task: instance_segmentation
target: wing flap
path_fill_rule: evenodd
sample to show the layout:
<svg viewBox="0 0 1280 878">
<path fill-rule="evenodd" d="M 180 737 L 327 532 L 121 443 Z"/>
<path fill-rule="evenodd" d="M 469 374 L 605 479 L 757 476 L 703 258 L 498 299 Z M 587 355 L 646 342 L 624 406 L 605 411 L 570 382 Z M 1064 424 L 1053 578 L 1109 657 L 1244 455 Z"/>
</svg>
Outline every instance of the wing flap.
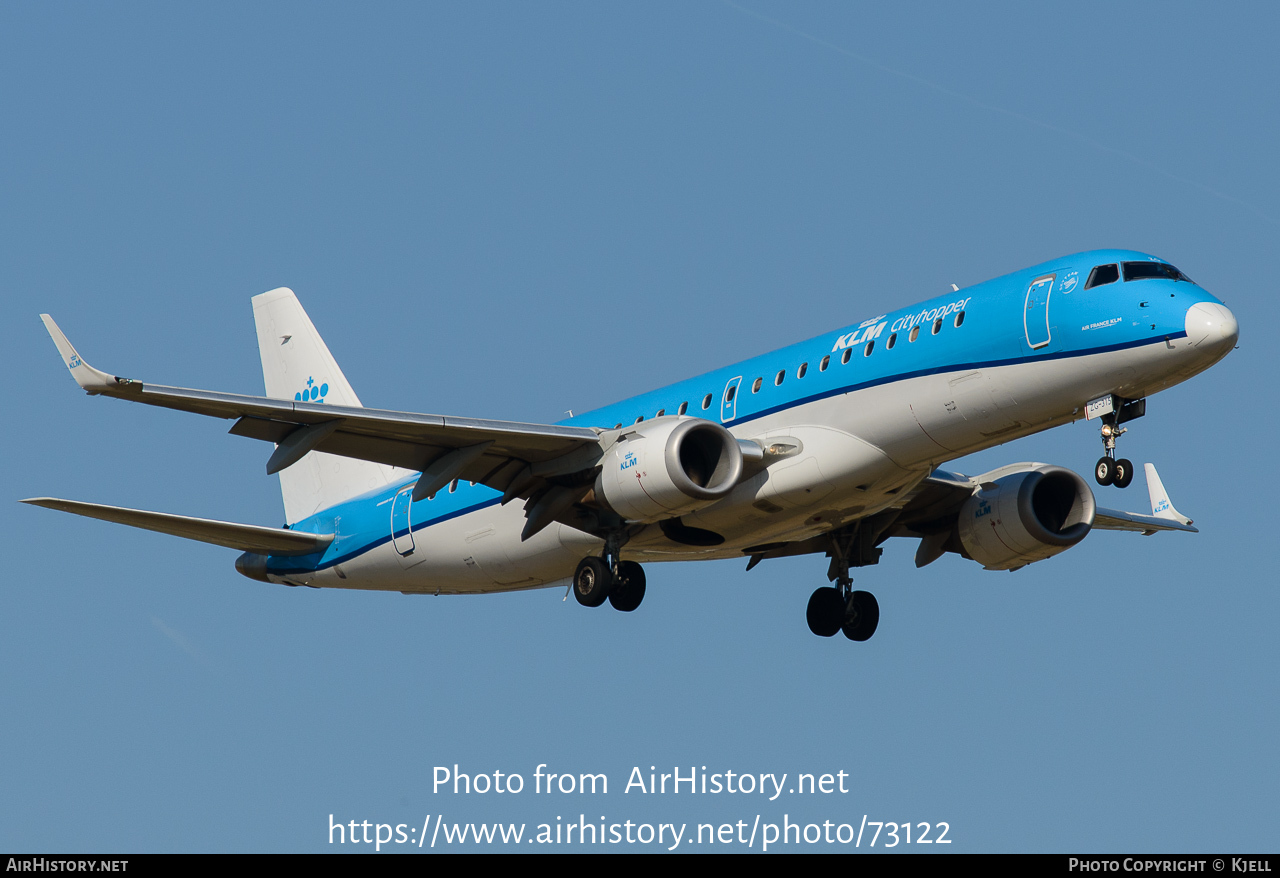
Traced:
<svg viewBox="0 0 1280 878">
<path fill-rule="evenodd" d="M 313 534 L 275 528 L 214 520 L 46 497 L 25 499 L 19 502 L 83 516 L 260 554 L 291 555 L 306 555 L 324 550 L 335 539 L 333 534 Z"/>
</svg>

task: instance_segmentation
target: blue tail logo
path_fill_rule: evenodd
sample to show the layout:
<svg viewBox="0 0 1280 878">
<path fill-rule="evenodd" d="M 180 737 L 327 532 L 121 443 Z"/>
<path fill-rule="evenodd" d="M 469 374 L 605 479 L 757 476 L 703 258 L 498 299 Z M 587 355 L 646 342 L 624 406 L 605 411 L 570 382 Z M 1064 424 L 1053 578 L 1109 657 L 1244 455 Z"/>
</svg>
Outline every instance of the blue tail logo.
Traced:
<svg viewBox="0 0 1280 878">
<path fill-rule="evenodd" d="M 314 402 L 319 402 L 323 403 L 328 392 L 329 388 L 327 383 L 316 385 L 313 378 L 309 377 L 307 380 L 307 387 L 295 394 L 295 401 Z"/>
</svg>

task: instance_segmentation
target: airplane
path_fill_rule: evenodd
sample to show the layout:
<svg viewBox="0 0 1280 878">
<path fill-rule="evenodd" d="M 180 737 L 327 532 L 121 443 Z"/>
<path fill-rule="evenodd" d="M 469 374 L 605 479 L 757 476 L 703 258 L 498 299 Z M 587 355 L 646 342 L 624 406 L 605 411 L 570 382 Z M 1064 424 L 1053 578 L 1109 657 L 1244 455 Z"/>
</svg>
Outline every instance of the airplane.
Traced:
<svg viewBox="0 0 1280 878">
<path fill-rule="evenodd" d="M 1077 545 L 1094 528 L 1144 533 L 1198 530 L 1172 504 L 1152 463 L 1145 466 L 1151 514 L 1101 508 L 1085 479 L 1067 468 L 1036 462 L 1016 463 L 973 477 L 940 469 L 949 460 L 1076 420 L 1098 421 L 1104 450 L 1093 475 L 1099 485 L 1129 486 L 1134 464 L 1116 454 L 1123 425 L 1145 415 L 1146 398 L 1209 368 L 1235 348 L 1239 325 L 1229 309 L 1174 266 L 1154 256 L 1130 250 L 1097 250 L 1066 256 L 851 325 L 552 425 L 459 418 L 364 408 L 292 290 L 279 288 L 252 298 L 266 396 L 241 395 L 156 385 L 103 372 L 85 362 L 49 315 L 40 315 L 71 375 L 87 393 L 232 420 L 231 433 L 275 444 L 265 470 L 280 477 L 286 525 L 277 529 L 53 498 L 30 498 L 25 503 L 239 549 L 236 570 L 252 579 L 291 586 L 384 590 L 436 595 L 505 592 L 566 584 L 584 606 L 635 611 L 646 594 L 645 562 L 746 558 L 748 571 L 764 560 L 813 553 L 829 557 L 828 582 L 811 594 L 805 617 L 813 634 L 865 642 L 879 626 L 879 604 L 870 592 L 854 589 L 850 570 L 876 564 L 888 537 L 917 538 L 916 566 L 923 567 L 950 551 L 992 570 L 1016 570 Z"/>
</svg>

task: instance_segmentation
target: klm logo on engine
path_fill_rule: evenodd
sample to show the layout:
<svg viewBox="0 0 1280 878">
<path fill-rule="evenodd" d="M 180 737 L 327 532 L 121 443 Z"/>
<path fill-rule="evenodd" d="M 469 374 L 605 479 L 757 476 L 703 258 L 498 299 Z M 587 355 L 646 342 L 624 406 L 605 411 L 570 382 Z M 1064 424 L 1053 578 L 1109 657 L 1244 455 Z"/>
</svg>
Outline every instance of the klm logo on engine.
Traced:
<svg viewBox="0 0 1280 878">
<path fill-rule="evenodd" d="M 328 383 L 317 385 L 312 377 L 307 378 L 307 387 L 295 394 L 295 401 L 314 402 L 324 402 L 329 389 Z"/>
<path fill-rule="evenodd" d="M 638 463 L 638 459 L 633 452 L 627 452 L 624 456 L 622 463 L 621 461 L 620 470 L 626 470 L 635 467 Z"/>
<path fill-rule="evenodd" d="M 975 519 L 978 518 L 984 517 L 992 512 L 992 509 L 989 503 L 985 500 L 981 500 L 977 509 L 974 514 Z"/>
</svg>

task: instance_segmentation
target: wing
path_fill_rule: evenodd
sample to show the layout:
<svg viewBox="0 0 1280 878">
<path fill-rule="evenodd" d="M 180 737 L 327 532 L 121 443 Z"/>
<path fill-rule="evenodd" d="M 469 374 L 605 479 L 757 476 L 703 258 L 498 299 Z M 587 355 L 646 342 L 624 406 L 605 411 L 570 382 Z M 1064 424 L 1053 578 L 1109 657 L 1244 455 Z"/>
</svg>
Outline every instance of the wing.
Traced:
<svg viewBox="0 0 1280 878">
<path fill-rule="evenodd" d="M 530 499 L 530 506 L 554 487 L 580 487 L 594 478 L 593 467 L 602 455 L 601 432 L 586 428 L 461 418 L 294 401 L 156 385 L 108 374 L 85 363 L 49 314 L 40 315 L 73 378 L 88 393 L 235 421 L 230 433 L 271 442 L 277 446 L 267 463 L 268 474 L 278 472 L 314 450 L 422 472 L 413 494 L 414 501 L 429 496 L 454 479 L 466 479 L 504 492 L 503 503 L 519 497 Z"/>
<path fill-rule="evenodd" d="M 1198 532 L 1191 519 L 1179 513 L 1173 505 L 1153 464 L 1147 462 L 1144 466 L 1152 514 L 1147 515 L 1097 508 L 1094 527 L 1104 529 L 1137 531 L 1149 535 L 1162 530 L 1176 530 L 1190 532 Z"/>
<path fill-rule="evenodd" d="M 1035 467 L 1041 464 L 1016 464 L 973 479 L 959 474 L 937 470 L 906 497 L 906 502 L 889 535 L 922 537 L 921 552 L 916 555 L 919 567 L 942 554 L 943 549 L 955 551 L 954 542 L 943 535 L 949 533 L 964 502 L 985 482 L 995 474 L 1014 469 Z M 1097 507 L 1092 527 L 1101 530 L 1124 530 L 1150 535 L 1160 531 L 1178 531 L 1198 533 L 1191 520 L 1177 511 L 1173 506 L 1153 464 L 1147 462 L 1145 469 L 1152 511 L 1151 515 Z"/>
<path fill-rule="evenodd" d="M 828 535 L 790 543 L 761 545 L 743 550 L 751 557 L 748 570 L 764 559 L 825 552 L 830 555 L 833 539 L 865 533 L 870 545 L 877 546 L 890 537 L 908 537 L 921 539 L 914 561 L 917 567 L 925 566 L 948 552 L 965 554 L 955 526 L 963 504 L 979 489 L 1001 475 L 1042 466 L 1037 463 L 1022 463 L 1007 466 L 975 478 L 938 469 L 901 496 L 901 505 L 883 511 L 869 518 L 856 521 Z M 1152 510 L 1152 515 L 1097 508 L 1092 527 L 1099 529 L 1134 531 L 1149 535 L 1161 531 L 1198 532 L 1190 520 L 1173 507 L 1153 465 L 1148 462 L 1145 466 Z"/>
<path fill-rule="evenodd" d="M 1199 528 L 1173 520 L 1156 516 L 1125 512 L 1098 507 L 1096 513 L 1093 527 L 1099 529 L 1132 531 L 1150 535 L 1163 530 L 1197 533 Z"/>
</svg>

